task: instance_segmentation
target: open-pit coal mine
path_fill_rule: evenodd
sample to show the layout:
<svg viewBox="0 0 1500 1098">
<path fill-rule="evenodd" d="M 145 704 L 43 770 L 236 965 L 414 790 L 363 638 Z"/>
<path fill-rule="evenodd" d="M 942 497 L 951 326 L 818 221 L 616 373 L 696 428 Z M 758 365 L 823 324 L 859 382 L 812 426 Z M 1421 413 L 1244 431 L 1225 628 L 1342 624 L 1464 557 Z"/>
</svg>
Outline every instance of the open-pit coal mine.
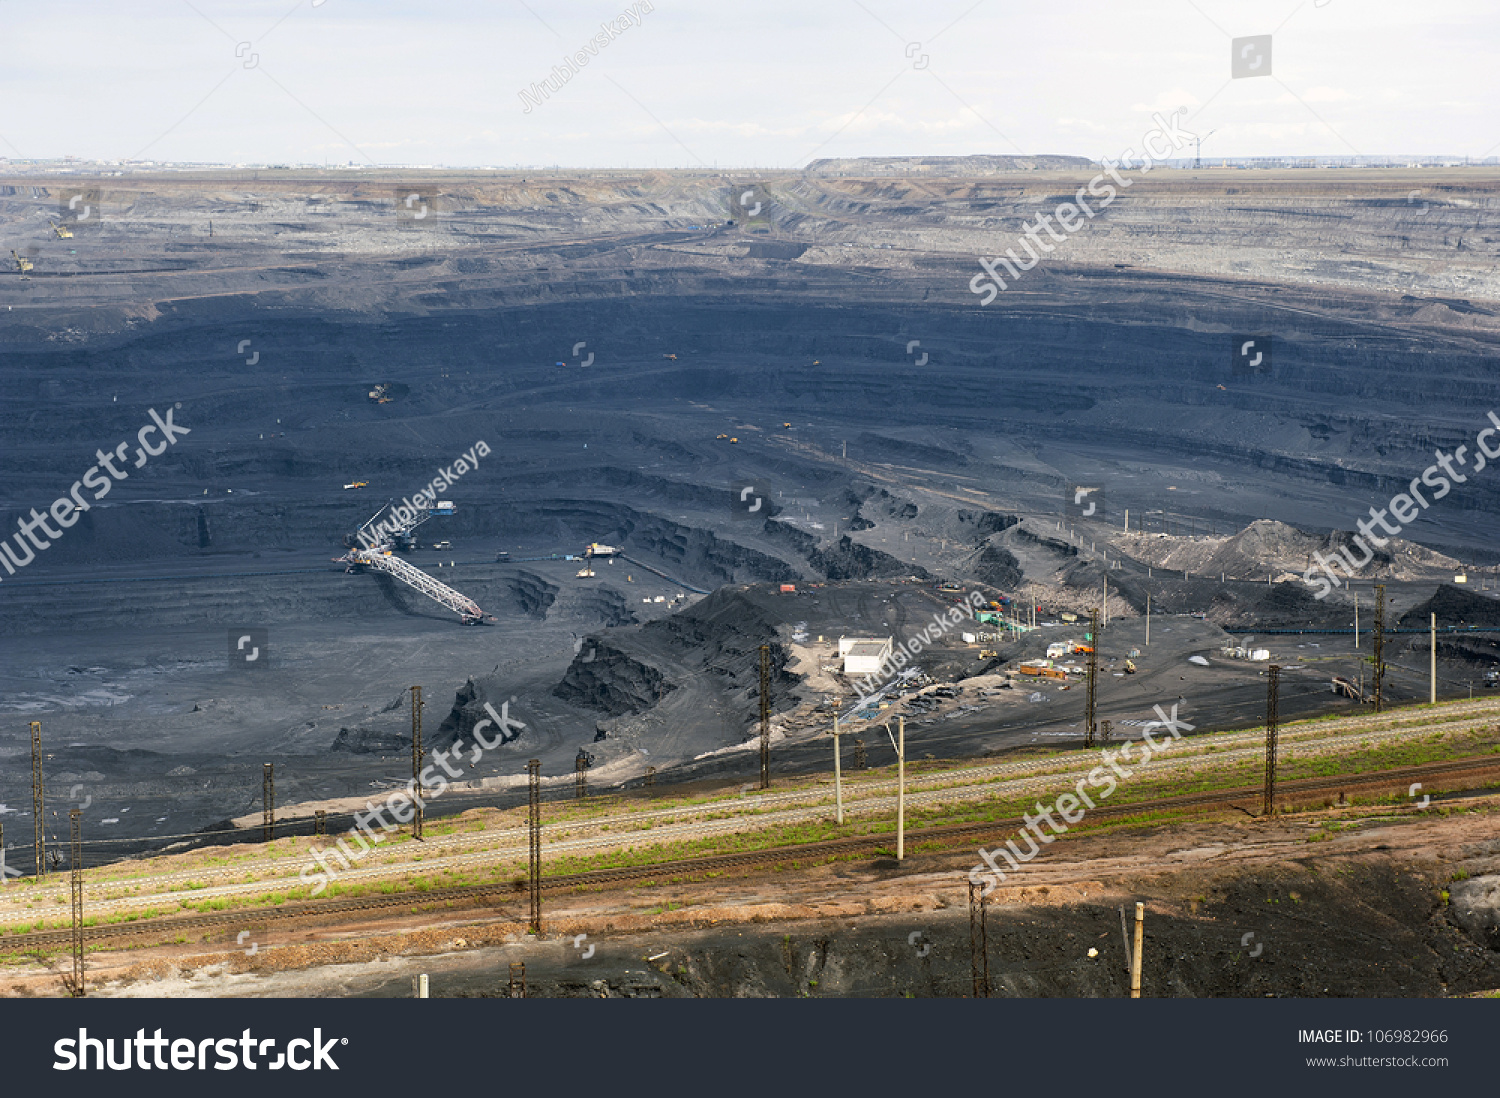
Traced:
<svg viewBox="0 0 1500 1098">
<path fill-rule="evenodd" d="M 1491 689 L 1500 623 L 1500 473 L 1482 458 L 1500 400 L 1500 181 L 1491 169 L 1425 171 L 1422 210 L 1406 202 L 1412 174 L 1396 170 L 1160 173 L 987 303 L 971 289 L 979 255 L 1002 254 L 1025 219 L 1086 183 L 1093 167 L 1067 158 L 967 169 L 962 159 L 908 176 L 825 170 L 759 174 L 767 209 L 753 220 L 725 213 L 739 179 L 714 173 L 138 173 L 95 181 L 103 217 L 60 240 L 49 229 L 68 179 L 0 179 L 0 222 L 30 269 L 0 277 L 0 525 L 7 534 L 0 583 L 0 821 L 29 832 L 30 721 L 40 722 L 50 847 L 65 846 L 70 808 L 85 810 L 87 863 L 259 835 L 265 764 L 272 763 L 279 826 L 310 835 L 316 810 L 335 817 L 412 777 L 412 690 L 421 685 L 424 762 L 446 749 L 463 764 L 429 813 L 524 801 L 527 760 L 538 759 L 548 795 L 571 795 L 578 765 L 593 791 L 759 777 L 763 703 L 773 775 L 826 770 L 833 717 L 882 765 L 895 757 L 885 725 L 905 716 L 911 756 L 945 760 L 1081 742 L 1086 700 L 1077 673 L 1028 674 L 1057 642 L 1082 640 L 1098 607 L 1098 714 L 1126 730 L 1172 701 L 1200 728 L 1256 727 L 1264 716 L 1267 660 L 1282 666 L 1282 717 L 1347 711 L 1366 702 L 1377 584 L 1383 584 L 1387 701 L 1426 699 L 1429 631 L 1435 616 L 1440 697 Z M 840 638 L 890 645 L 872 674 Z M 431 219 L 402 217 L 397 189 L 423 193 Z M 1236 358 L 1246 340 L 1265 350 L 1253 370 Z M 1369 529 L 1405 493 L 1405 516 Z M 30 847 L 9 854 L 28 873 Z"/>
</svg>

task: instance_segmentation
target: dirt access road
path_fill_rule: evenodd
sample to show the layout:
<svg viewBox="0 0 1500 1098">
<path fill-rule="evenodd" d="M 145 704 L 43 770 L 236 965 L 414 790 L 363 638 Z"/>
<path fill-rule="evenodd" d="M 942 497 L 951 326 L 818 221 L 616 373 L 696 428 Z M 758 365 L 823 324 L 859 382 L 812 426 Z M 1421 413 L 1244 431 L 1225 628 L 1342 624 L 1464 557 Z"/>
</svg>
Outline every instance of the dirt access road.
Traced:
<svg viewBox="0 0 1500 1098">
<path fill-rule="evenodd" d="M 991 984 L 995 994 L 1109 996 L 1126 990 L 1119 909 L 1141 899 L 1147 907 L 1146 995 L 1441 996 L 1500 991 L 1500 928 L 1494 898 L 1500 878 L 1500 795 L 1440 799 L 1428 807 L 1352 806 L 1258 820 L 1222 817 L 1070 833 L 993 894 L 986 910 Z M 394 917 L 264 930 L 248 916 L 245 940 L 226 932 L 204 941 L 89 955 L 90 994 L 134 996 L 400 996 L 410 994 L 410 975 L 430 972 L 434 995 L 507 996 L 511 962 L 523 962 L 531 996 L 964 995 L 972 993 L 966 873 L 978 854 L 909 855 L 907 861 L 869 860 L 617 888 L 547 900 L 541 939 L 526 935 L 524 894 L 484 914 L 413 910 Z M 59 995 L 64 957 L 43 964 L 21 962 L 0 985 L 6 995 Z"/>
</svg>

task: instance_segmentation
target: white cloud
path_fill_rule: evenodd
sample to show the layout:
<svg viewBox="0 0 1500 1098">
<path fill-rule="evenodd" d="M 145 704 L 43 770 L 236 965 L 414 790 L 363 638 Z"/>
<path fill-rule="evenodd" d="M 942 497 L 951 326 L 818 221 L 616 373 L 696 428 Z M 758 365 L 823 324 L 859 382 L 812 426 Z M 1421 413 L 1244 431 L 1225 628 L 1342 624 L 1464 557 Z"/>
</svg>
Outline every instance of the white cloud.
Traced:
<svg viewBox="0 0 1500 1098">
<path fill-rule="evenodd" d="M 1302 100 L 1309 103 L 1324 103 L 1357 101 L 1360 97 L 1344 89 L 1325 87 L 1313 87 L 1306 90 L 1298 92 Z"/>
<path fill-rule="evenodd" d="M 1477 156 L 1500 139 L 1492 104 L 1500 100 L 1500 33 L 1490 0 L 1414 5 L 1404 0 L 1337 0 L 1323 7 L 1197 0 L 1201 15 L 1180 0 L 1076 0 L 1062 36 L 1053 9 L 935 0 L 921 8 L 891 0 L 862 0 L 878 20 L 848 1 L 758 0 L 751 8 L 710 0 L 664 0 L 528 116 L 516 96 L 628 7 L 629 0 L 527 0 L 528 5 L 467 0 L 424 6 L 389 0 L 332 0 L 315 8 L 289 0 L 220 0 L 197 4 L 207 19 L 179 0 L 142 0 L 118 7 L 91 0 L 53 0 L 47 4 L 0 3 L 0 37 L 10 48 L 0 74 L 0 135 L 27 156 L 129 157 L 148 144 L 153 159 L 265 162 L 361 159 L 348 142 L 383 162 L 597 166 L 628 163 L 796 164 L 822 141 L 821 155 L 1011 151 L 1001 133 L 1026 151 L 1109 156 L 1136 142 L 1153 114 L 1188 107 L 1193 131 L 1217 130 L 1213 151 L 1222 156 L 1345 153 L 1336 129 L 1369 153 L 1420 149 Z M 1226 37 L 1275 31 L 1275 79 L 1230 80 Z M 250 41 L 261 71 L 243 69 L 236 42 Z M 906 41 L 921 41 L 927 69 L 905 54 Z"/>
</svg>

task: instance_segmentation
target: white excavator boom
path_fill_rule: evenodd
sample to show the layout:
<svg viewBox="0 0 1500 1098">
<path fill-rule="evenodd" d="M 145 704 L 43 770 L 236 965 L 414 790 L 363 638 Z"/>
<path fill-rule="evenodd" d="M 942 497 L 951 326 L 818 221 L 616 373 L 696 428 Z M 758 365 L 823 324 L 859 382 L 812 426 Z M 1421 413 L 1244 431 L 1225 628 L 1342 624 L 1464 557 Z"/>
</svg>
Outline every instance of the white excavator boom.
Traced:
<svg viewBox="0 0 1500 1098">
<path fill-rule="evenodd" d="M 483 611 L 475 602 L 452 588 L 436 580 L 392 553 L 394 535 L 386 532 L 379 544 L 368 549 L 356 544 L 339 561 L 348 564 L 351 570 L 356 567 L 367 567 L 393 576 L 462 617 L 464 624 L 481 624 L 484 620 Z M 400 525 L 394 533 L 405 535 L 427 518 L 425 510 L 413 520 Z M 378 512 L 361 530 L 369 528 L 379 516 Z"/>
<path fill-rule="evenodd" d="M 354 565 L 360 565 L 391 575 L 461 616 L 466 624 L 477 624 L 483 621 L 483 612 L 477 604 L 459 592 L 436 580 L 400 558 L 382 551 L 368 551 L 356 549 L 340 559 Z"/>
</svg>

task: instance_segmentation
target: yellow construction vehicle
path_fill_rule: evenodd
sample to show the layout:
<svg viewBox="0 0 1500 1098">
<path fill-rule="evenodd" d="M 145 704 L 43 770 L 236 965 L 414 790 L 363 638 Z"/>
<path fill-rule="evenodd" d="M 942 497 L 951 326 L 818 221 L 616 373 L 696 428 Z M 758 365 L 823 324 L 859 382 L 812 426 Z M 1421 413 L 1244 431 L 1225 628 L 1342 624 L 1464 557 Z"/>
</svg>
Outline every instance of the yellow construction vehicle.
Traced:
<svg viewBox="0 0 1500 1098">
<path fill-rule="evenodd" d="M 360 489 L 368 485 L 368 481 L 357 481 L 355 482 L 347 483 L 343 486 L 345 490 Z"/>
<path fill-rule="evenodd" d="M 664 359 L 677 360 L 678 355 L 674 354 L 663 354 Z"/>
<path fill-rule="evenodd" d="M 736 437 L 732 437 L 728 440 L 732 443 L 736 443 L 738 442 L 738 438 Z"/>
<path fill-rule="evenodd" d="M 55 222 L 51 222 L 51 226 L 56 235 L 60 239 L 70 239 L 75 236 L 67 227 Z"/>
<path fill-rule="evenodd" d="M 722 440 L 727 439 L 730 437 L 726 434 L 721 433 L 716 435 L 716 440 Z"/>
<path fill-rule="evenodd" d="M 32 271 L 34 268 L 32 261 L 18 254 L 13 248 L 10 253 L 16 265 L 18 271 L 24 275 Z"/>
</svg>

